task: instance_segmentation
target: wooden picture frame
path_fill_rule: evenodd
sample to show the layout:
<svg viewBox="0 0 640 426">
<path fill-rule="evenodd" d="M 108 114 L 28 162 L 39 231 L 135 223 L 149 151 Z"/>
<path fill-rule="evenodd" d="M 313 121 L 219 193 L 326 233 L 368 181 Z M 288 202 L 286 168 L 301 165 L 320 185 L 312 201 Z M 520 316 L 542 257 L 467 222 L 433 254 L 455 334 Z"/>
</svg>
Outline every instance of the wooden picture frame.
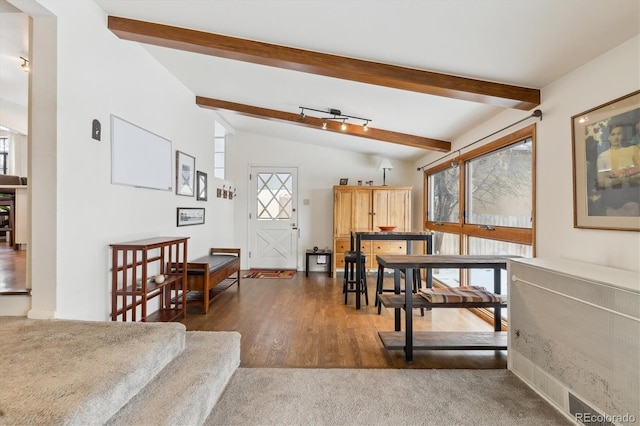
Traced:
<svg viewBox="0 0 640 426">
<path fill-rule="evenodd" d="M 205 220 L 205 208 L 197 208 L 177 207 L 177 225 L 178 227 L 204 224 Z"/>
<path fill-rule="evenodd" d="M 208 189 L 207 174 L 198 170 L 196 173 L 196 199 L 200 201 L 207 201 L 208 195 Z"/>
<path fill-rule="evenodd" d="M 573 161 L 574 228 L 585 228 L 630 231 L 640 231 L 640 90 L 571 117 Z"/>
<path fill-rule="evenodd" d="M 341 185 L 348 185 L 348 178 L 340 178 L 339 183 Z"/>
<path fill-rule="evenodd" d="M 176 151 L 176 194 L 186 196 L 194 196 L 195 190 L 195 157 L 189 155 L 180 151 Z"/>
</svg>

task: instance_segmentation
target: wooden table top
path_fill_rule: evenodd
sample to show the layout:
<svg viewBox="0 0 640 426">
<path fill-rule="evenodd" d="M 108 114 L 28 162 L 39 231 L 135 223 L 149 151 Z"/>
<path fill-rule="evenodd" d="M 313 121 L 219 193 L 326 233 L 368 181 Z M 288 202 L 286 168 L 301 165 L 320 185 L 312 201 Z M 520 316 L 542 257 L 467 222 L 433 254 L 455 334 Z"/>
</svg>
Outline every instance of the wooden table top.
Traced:
<svg viewBox="0 0 640 426">
<path fill-rule="evenodd" d="M 379 264 L 385 267 L 392 268 L 428 268 L 432 267 L 449 268 L 506 268 L 506 263 L 509 258 L 519 258 L 520 256 L 477 255 L 423 255 L 418 254 L 414 255 L 377 255 L 376 257 Z"/>
</svg>

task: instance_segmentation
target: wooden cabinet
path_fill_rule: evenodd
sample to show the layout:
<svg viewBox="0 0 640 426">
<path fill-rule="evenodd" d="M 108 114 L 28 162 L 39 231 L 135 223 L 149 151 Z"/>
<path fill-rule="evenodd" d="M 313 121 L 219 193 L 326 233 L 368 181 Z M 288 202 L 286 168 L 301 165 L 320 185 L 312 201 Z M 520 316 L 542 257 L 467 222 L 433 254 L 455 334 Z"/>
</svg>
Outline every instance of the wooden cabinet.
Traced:
<svg viewBox="0 0 640 426">
<path fill-rule="evenodd" d="M 112 304 L 111 317 L 112 321 L 172 321 L 180 317 L 186 318 L 187 272 L 187 237 L 158 237 L 122 243 L 111 244 L 112 254 Z M 164 281 L 156 283 L 154 276 L 163 275 Z"/>
<path fill-rule="evenodd" d="M 335 255 L 334 272 L 344 269 L 344 252 L 350 250 L 350 234 L 352 230 L 362 230 L 379 231 L 378 226 L 396 226 L 396 231 L 411 231 L 411 186 L 400 187 L 382 186 L 377 187 L 349 186 L 334 186 L 334 251 Z M 365 241 L 361 250 L 367 257 L 367 269 L 376 269 L 377 265 L 374 258 L 374 254 L 390 254 L 397 253 L 401 248 L 403 254 L 406 247 L 404 242 L 394 243 L 392 247 L 387 247 L 387 242 Z M 403 246 L 399 248 L 395 246 Z"/>
</svg>

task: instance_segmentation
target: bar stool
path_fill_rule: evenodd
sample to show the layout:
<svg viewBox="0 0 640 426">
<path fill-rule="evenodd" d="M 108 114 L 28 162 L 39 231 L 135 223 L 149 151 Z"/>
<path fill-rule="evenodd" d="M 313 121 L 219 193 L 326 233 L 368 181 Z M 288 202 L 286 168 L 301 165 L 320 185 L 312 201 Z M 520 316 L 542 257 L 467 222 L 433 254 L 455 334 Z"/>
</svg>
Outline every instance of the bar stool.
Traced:
<svg viewBox="0 0 640 426">
<path fill-rule="evenodd" d="M 357 271 L 356 264 L 356 254 L 354 251 L 345 252 L 344 258 L 345 262 L 343 285 L 343 292 L 345 295 L 345 304 L 347 304 L 348 293 L 352 292 L 357 294 L 358 288 L 359 287 L 360 294 L 364 293 L 367 306 L 368 304 L 368 299 L 366 263 L 366 256 L 361 254 L 361 276 L 359 279 L 355 276 Z"/>
<path fill-rule="evenodd" d="M 377 277 L 376 288 L 376 297 L 375 304 L 378 308 L 378 314 L 382 313 L 381 312 L 381 307 L 382 303 L 379 297 L 383 292 L 395 292 L 395 288 L 384 288 L 383 284 L 384 276 L 384 268 L 380 265 L 379 265 Z M 421 269 L 415 269 L 413 275 L 412 292 L 417 293 L 420 287 L 421 283 Z M 421 316 L 424 316 L 424 308 L 420 308 L 421 312 Z M 404 290 L 401 290 L 401 293 L 404 293 Z M 404 270 L 402 272 L 404 275 Z"/>
</svg>

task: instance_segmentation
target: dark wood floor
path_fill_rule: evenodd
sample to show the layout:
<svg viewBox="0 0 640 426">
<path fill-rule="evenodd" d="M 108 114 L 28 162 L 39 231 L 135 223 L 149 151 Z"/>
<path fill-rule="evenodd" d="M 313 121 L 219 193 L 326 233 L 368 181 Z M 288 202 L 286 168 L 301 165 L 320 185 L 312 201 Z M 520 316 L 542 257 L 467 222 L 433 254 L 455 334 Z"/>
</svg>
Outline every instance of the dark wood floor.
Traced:
<svg viewBox="0 0 640 426">
<path fill-rule="evenodd" d="M 341 278 L 328 278 L 325 273 L 315 272 L 306 277 L 299 271 L 293 279 L 243 279 L 239 291 L 235 285 L 213 302 L 207 315 L 202 315 L 200 309 L 190 305 L 188 317 L 182 321 L 189 330 L 237 331 L 241 333 L 241 367 L 356 368 L 506 368 L 506 351 L 414 351 L 414 364 L 406 364 L 402 350 L 388 351 L 382 346 L 377 331 L 393 331 L 393 311 L 384 309 L 379 316 L 374 305 L 375 275 L 369 275 L 369 305 L 360 310 L 354 309 L 354 294 L 349 294 L 349 304 L 345 306 Z M 467 310 L 455 309 L 435 309 L 421 317 L 417 309 L 414 318 L 414 330 L 458 331 L 463 330 L 492 331 L 493 327 Z"/>
<path fill-rule="evenodd" d="M 4 241 L 0 241 L 0 294 L 23 294 L 27 292 L 26 285 L 26 251 L 22 250 L 15 250 Z"/>
</svg>

